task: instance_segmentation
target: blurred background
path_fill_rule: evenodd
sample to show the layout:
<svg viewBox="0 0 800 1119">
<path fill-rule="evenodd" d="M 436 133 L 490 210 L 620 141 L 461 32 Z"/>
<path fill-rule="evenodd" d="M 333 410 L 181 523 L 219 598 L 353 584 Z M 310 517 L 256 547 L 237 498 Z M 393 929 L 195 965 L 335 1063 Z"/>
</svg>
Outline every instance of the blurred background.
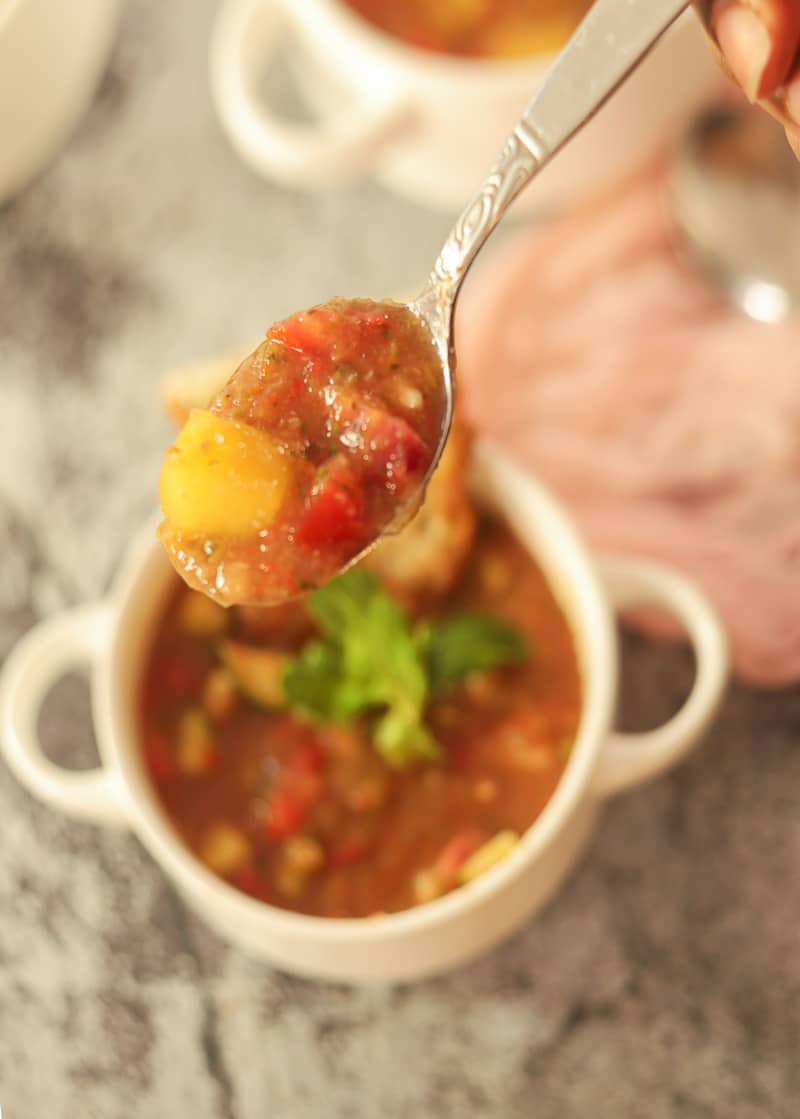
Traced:
<svg viewBox="0 0 800 1119">
<path fill-rule="evenodd" d="M 226 1119 L 409 1116 L 569 1119 L 579 1116 L 788 1119 L 800 1097 L 800 960 L 798 956 L 800 835 L 798 820 L 800 697 L 792 664 L 780 679 L 737 681 L 708 740 L 687 764 L 647 788 L 610 803 L 589 856 L 558 898 L 532 925 L 486 959 L 443 979 L 395 989 L 353 990 L 289 979 L 227 947 L 193 916 L 134 839 L 66 821 L 37 803 L 0 766 L 0 1110 L 11 1119 L 189 1114 Z M 159 465 L 173 432 L 160 404 L 163 380 L 171 371 L 220 354 L 245 352 L 273 320 L 334 295 L 401 296 L 418 290 L 456 214 L 437 189 L 430 205 L 414 189 L 390 189 L 369 174 L 337 175 L 320 191 L 258 174 L 238 156 L 213 106 L 208 51 L 218 7 L 212 0 L 130 0 L 100 20 L 91 50 L 99 84 L 43 165 L 8 186 L 0 214 L 0 364 L 4 397 L 0 425 L 0 656 L 41 616 L 105 594 L 131 534 L 155 507 Z M 640 219 L 641 191 L 652 201 L 664 154 L 657 144 L 632 187 L 610 182 L 580 215 L 557 213 L 553 200 L 523 215 L 494 245 L 469 297 L 496 309 L 493 263 L 518 250 L 523 275 L 530 237 L 561 238 L 584 290 L 604 283 L 604 254 L 581 249 L 585 221 L 596 222 L 616 244 L 608 214 L 629 227 Z M 655 726 L 677 708 L 692 683 L 692 658 L 681 646 L 627 633 L 620 725 L 630 730 Z M 94 755 L 86 684 L 70 679 L 50 697 L 41 727 L 52 756 L 71 766 L 90 765 Z M 2 103 L 10 138 L 34 122 L 48 79 L 27 66 L 28 80 Z M 725 334 L 720 317 L 734 314 L 699 267 L 691 276 L 707 316 L 735 367 L 740 334 Z M 279 51 L 259 91 L 292 117 L 301 114 L 287 58 Z M 790 316 L 769 339 L 783 383 L 797 369 Z M 749 324 L 741 345 L 755 355 L 772 326 Z M 465 367 L 467 397 L 480 411 L 480 369 Z M 632 305 L 624 265 L 616 261 L 617 307 Z M 566 321 L 573 354 L 592 350 L 575 332 L 577 319 Z M 647 313 L 674 314 L 659 285 Z M 0 59 L 5 25 L 15 14 L 15 3 L 0 8 Z M 559 464 L 547 459 L 543 473 L 558 488 Z M 623 546 L 626 533 L 596 532 L 604 541 Z M 778 406 L 791 418 L 796 401 L 781 394 Z M 574 501 L 578 518 L 592 493 Z M 640 336 L 638 359 L 651 352 Z M 796 648 L 796 626 L 784 644 Z"/>
</svg>

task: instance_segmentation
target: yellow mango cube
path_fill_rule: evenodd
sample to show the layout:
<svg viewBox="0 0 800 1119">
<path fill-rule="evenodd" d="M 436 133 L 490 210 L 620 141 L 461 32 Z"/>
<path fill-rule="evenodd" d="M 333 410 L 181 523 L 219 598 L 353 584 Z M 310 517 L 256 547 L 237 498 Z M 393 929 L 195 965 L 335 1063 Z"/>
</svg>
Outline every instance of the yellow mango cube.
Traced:
<svg viewBox="0 0 800 1119">
<path fill-rule="evenodd" d="M 172 531 L 192 535 L 223 536 L 247 536 L 272 525 L 283 501 L 291 474 L 291 462 L 269 435 L 247 424 L 195 408 L 165 459 L 160 479 L 160 500 L 167 524 Z"/>
</svg>

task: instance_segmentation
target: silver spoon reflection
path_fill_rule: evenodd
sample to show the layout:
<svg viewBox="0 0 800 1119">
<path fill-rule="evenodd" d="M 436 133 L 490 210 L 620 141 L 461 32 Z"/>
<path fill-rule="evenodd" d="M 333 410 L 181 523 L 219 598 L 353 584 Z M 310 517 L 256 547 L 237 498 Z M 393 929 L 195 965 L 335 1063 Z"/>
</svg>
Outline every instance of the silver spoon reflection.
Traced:
<svg viewBox="0 0 800 1119">
<path fill-rule="evenodd" d="M 783 129 L 763 112 L 749 107 L 714 108 L 698 117 L 679 148 L 670 176 L 672 213 L 687 255 L 736 308 L 752 319 L 766 323 L 779 323 L 800 307 L 800 165 L 786 143 Z"/>
</svg>

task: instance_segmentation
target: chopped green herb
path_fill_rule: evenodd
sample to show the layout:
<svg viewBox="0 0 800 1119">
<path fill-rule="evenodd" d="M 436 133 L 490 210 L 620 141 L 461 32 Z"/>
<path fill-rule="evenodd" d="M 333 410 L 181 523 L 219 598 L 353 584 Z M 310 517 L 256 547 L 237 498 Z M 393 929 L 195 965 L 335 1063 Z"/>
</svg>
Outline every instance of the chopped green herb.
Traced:
<svg viewBox="0 0 800 1119">
<path fill-rule="evenodd" d="M 440 749 L 424 720 L 429 699 L 472 673 L 524 659 L 526 648 L 516 633 L 493 619 L 475 615 L 464 615 L 412 627 L 404 611 L 364 570 L 350 570 L 309 597 L 307 605 L 320 630 L 320 638 L 308 643 L 297 657 L 291 659 L 284 670 L 283 689 L 287 704 L 307 717 L 324 721 L 345 722 L 362 715 L 374 717 L 374 744 L 389 765 L 400 768 L 422 760 L 436 760 Z"/>
<path fill-rule="evenodd" d="M 424 623 L 418 628 L 417 637 L 421 652 L 425 660 L 431 693 L 436 694 L 474 673 L 488 670 L 499 665 L 520 663 L 527 657 L 526 645 L 517 632 L 493 617 L 477 614 L 462 614 L 440 620 Z"/>
</svg>

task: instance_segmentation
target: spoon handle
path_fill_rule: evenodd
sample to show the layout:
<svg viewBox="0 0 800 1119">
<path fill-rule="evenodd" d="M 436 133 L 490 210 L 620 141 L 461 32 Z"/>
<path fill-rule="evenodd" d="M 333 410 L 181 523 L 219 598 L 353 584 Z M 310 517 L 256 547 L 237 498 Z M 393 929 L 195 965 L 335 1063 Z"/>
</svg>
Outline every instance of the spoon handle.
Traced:
<svg viewBox="0 0 800 1119">
<path fill-rule="evenodd" d="M 505 147 L 482 184 L 457 221 L 437 259 L 427 285 L 417 302 L 421 308 L 435 308 L 440 314 L 453 306 L 462 282 L 477 253 L 516 197 L 570 138 L 589 120 L 630 74 L 664 32 L 689 5 L 690 0 L 597 0 L 558 58 L 506 142 Z"/>
</svg>

